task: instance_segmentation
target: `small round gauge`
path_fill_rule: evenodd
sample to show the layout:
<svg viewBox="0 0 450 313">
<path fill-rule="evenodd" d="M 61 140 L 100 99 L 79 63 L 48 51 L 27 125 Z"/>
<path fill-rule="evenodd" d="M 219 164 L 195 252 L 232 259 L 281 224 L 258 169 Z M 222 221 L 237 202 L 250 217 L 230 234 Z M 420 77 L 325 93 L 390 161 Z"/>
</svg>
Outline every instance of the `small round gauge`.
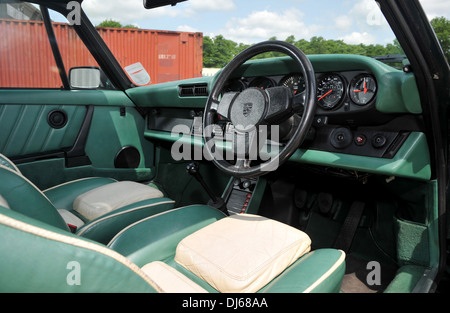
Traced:
<svg viewBox="0 0 450 313">
<path fill-rule="evenodd" d="M 270 88 L 275 86 L 275 84 L 273 80 L 267 77 L 257 77 L 259 78 L 255 78 L 249 85 L 249 87 L 253 87 L 257 88 L 264 89 Z"/>
<path fill-rule="evenodd" d="M 376 94 L 377 89 L 377 85 L 374 77 L 368 74 L 362 74 L 357 76 L 351 81 L 349 89 L 350 97 L 353 102 L 358 105 L 366 105 L 373 100 Z"/>
<path fill-rule="evenodd" d="M 305 81 L 302 75 L 298 74 L 291 74 L 282 78 L 280 82 L 279 81 L 279 86 L 283 86 L 287 87 L 292 90 L 293 94 L 298 94 L 302 92 L 306 89 Z"/>
<path fill-rule="evenodd" d="M 322 109 L 330 110 L 336 108 L 341 102 L 344 96 L 344 81 L 338 74 L 332 73 L 330 74 L 326 74 L 320 78 L 317 87 L 317 96 L 318 104 Z"/>
<path fill-rule="evenodd" d="M 246 90 L 246 84 L 240 79 L 232 79 L 225 85 L 224 92 L 242 92 L 245 88 Z"/>
</svg>

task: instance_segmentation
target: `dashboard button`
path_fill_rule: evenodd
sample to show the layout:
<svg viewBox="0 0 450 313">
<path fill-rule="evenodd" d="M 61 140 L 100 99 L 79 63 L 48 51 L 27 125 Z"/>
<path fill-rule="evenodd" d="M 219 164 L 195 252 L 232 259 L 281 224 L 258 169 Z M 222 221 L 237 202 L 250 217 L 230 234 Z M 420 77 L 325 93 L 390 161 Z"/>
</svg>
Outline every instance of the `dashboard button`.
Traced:
<svg viewBox="0 0 450 313">
<path fill-rule="evenodd" d="M 351 144 L 353 139 L 353 135 L 351 131 L 347 128 L 341 127 L 343 128 L 338 128 L 333 131 L 331 135 L 331 142 L 332 146 L 338 149 L 342 149 L 345 148 Z"/>
<path fill-rule="evenodd" d="M 372 142 L 373 147 L 377 148 L 381 148 L 386 144 L 387 140 L 385 136 L 381 134 L 378 134 L 373 137 Z"/>
</svg>

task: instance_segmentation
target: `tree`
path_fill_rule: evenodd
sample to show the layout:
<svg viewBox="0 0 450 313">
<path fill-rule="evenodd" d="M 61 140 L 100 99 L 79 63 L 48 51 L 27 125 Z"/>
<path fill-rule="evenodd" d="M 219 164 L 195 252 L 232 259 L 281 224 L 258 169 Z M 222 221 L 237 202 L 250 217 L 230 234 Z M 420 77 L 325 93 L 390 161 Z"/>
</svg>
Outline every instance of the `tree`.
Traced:
<svg viewBox="0 0 450 313">
<path fill-rule="evenodd" d="M 329 40 L 322 37 L 312 37 L 309 41 L 305 39 L 296 40 L 293 34 L 284 40 L 294 45 L 303 51 L 306 55 L 317 54 L 356 54 L 371 57 L 398 54 L 405 54 L 396 38 L 393 42 L 385 45 L 377 44 L 372 44 L 368 45 L 362 44 L 354 45 L 345 43 L 343 40 Z M 242 43 L 238 44 L 233 41 L 225 39 L 221 34 L 213 38 L 205 36 L 203 45 L 204 55 L 204 67 L 224 67 L 235 56 L 246 48 L 250 46 Z M 276 52 L 267 52 L 254 57 L 254 59 L 268 58 L 282 56 L 283 54 Z M 272 37 L 267 40 L 277 40 L 277 37 Z"/>
<path fill-rule="evenodd" d="M 433 19 L 430 22 L 433 27 L 437 37 L 441 45 L 447 60 L 450 60 L 450 20 L 448 20 L 444 17 L 437 17 Z"/>
<path fill-rule="evenodd" d="M 107 19 L 96 26 L 98 27 L 103 27 L 122 28 L 132 28 L 137 29 L 138 27 L 134 25 L 130 24 L 124 25 L 124 26 L 119 22 L 112 19 Z"/>
<path fill-rule="evenodd" d="M 237 55 L 238 51 L 238 46 L 236 42 L 229 40 L 225 39 L 222 35 L 218 35 L 213 38 L 207 37 L 209 36 L 204 36 L 203 41 L 204 63 L 204 67 L 220 68 L 225 66 L 227 64 Z"/>
<path fill-rule="evenodd" d="M 117 21 L 111 19 L 107 19 L 96 26 L 98 27 L 106 27 L 121 28 L 123 27 L 121 23 Z"/>
</svg>

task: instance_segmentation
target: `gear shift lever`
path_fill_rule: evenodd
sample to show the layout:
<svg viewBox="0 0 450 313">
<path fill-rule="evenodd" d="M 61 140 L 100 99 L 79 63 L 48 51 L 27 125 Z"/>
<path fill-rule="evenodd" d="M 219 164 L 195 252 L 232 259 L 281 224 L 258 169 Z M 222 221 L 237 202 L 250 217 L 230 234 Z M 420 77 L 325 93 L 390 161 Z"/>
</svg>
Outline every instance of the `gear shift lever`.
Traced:
<svg viewBox="0 0 450 313">
<path fill-rule="evenodd" d="M 207 193 L 211 199 L 208 201 L 208 205 L 218 209 L 228 215 L 229 215 L 224 200 L 220 197 L 216 197 L 209 187 L 205 182 L 199 171 L 199 166 L 197 163 L 191 162 L 193 163 L 188 164 L 187 168 L 186 168 L 188 173 L 193 176 L 200 183 Z"/>
</svg>

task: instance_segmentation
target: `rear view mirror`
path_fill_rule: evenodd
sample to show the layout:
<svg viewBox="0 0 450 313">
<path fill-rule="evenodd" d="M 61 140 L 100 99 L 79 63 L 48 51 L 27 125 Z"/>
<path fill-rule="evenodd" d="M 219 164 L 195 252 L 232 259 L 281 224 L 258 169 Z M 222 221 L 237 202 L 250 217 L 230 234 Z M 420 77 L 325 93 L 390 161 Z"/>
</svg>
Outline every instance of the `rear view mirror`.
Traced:
<svg viewBox="0 0 450 313">
<path fill-rule="evenodd" d="M 98 89 L 101 85 L 101 70 L 97 67 L 75 67 L 70 69 L 69 74 L 69 80 L 71 88 L 76 89 Z"/>
<path fill-rule="evenodd" d="M 171 5 L 173 6 L 180 2 L 187 1 L 185 0 L 143 0 L 144 8 L 149 9 L 151 9 L 167 5 Z"/>
</svg>

